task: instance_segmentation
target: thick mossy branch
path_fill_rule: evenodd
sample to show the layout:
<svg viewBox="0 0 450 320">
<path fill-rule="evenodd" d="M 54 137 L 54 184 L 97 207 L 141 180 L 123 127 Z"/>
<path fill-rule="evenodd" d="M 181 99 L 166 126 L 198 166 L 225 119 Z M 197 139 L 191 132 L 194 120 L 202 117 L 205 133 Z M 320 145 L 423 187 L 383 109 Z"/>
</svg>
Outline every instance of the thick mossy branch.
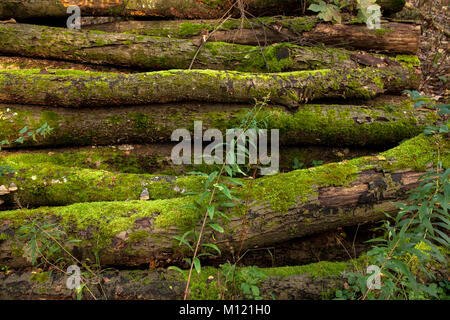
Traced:
<svg viewBox="0 0 450 320">
<path fill-rule="evenodd" d="M 97 107 L 93 113 L 91 109 L 69 109 L 14 105 L 0 105 L 0 141 L 8 139 L 12 143 L 3 147 L 50 146 L 78 146 L 98 144 L 103 145 L 119 143 L 153 143 L 170 142 L 173 130 L 186 127 L 193 135 L 194 121 L 202 121 L 203 130 L 215 128 L 225 133 L 227 129 L 237 128 L 247 115 L 250 105 L 222 104 L 202 104 L 184 103 L 180 104 L 151 105 L 132 107 Z M 280 129 L 280 144 L 285 145 L 297 145 L 354 146 L 362 147 L 367 146 L 385 147 L 415 136 L 436 119 L 434 112 L 414 110 L 410 100 L 397 97 L 384 97 L 368 102 L 368 106 L 304 104 L 293 110 L 278 106 L 267 106 L 257 111 L 256 118 L 265 121 L 268 129 Z M 17 133 L 25 126 L 31 129 L 37 129 L 46 122 L 53 129 L 47 136 L 28 139 L 22 144 L 13 143 L 17 138 Z"/>
<path fill-rule="evenodd" d="M 320 99 L 339 99 L 352 98 L 369 99 L 384 93 L 398 93 L 406 89 L 413 89 L 417 87 L 420 77 L 412 67 L 400 66 L 378 68 L 302 71 L 286 73 L 262 74 L 227 71 L 199 70 L 176 70 L 131 74 L 102 73 L 62 70 L 49 70 L 49 74 L 43 74 L 34 69 L 20 70 L 0 70 L 0 102 L 71 107 L 126 105 L 191 101 L 226 103 L 254 103 L 254 99 L 263 99 L 269 96 L 272 103 L 295 107 L 305 102 Z"/>
<path fill-rule="evenodd" d="M 399 201 L 405 197 L 405 191 L 415 186 L 420 173 L 405 169 L 425 171 L 429 162 L 436 161 L 435 149 L 438 142 L 448 149 L 447 141 L 421 135 L 375 157 L 366 157 L 258 179 L 254 182 L 244 180 L 244 187 L 234 188 L 234 192 L 241 194 L 250 194 L 250 211 L 247 216 L 248 228 L 246 248 L 261 247 L 328 230 L 384 218 L 383 212 L 395 213 L 398 209 L 390 203 L 394 200 Z M 65 207 L 44 207 L 32 210 L 0 211 L 0 219 L 3 223 L 0 232 L 0 263 L 15 267 L 30 265 L 22 255 L 23 240 L 19 239 L 18 228 L 34 219 L 56 222 L 67 238 L 83 240 L 79 243 L 70 245 L 70 250 L 75 250 L 80 258 L 92 258 L 97 251 L 103 265 L 138 265 L 153 260 L 164 261 L 170 257 L 173 261 L 182 258 L 184 254 L 171 237 L 198 223 L 203 214 L 183 206 L 194 201 L 192 195 L 168 200 L 114 202 L 80 203 Z M 239 207 L 230 212 L 231 221 L 225 225 L 226 234 L 216 234 L 213 241 L 226 253 L 229 249 L 228 243 L 238 246 L 243 219 Z M 450 160 L 446 154 L 442 160 L 447 168 Z"/>
<path fill-rule="evenodd" d="M 208 19 L 220 18 L 229 13 L 237 17 L 241 16 L 237 6 L 233 7 L 235 0 L 207 0 L 203 1 L 191 0 L 120 0 L 108 2 L 92 0 L 85 1 L 63 0 L 1 0 L 0 5 L 0 19 L 6 19 L 13 18 L 17 19 L 59 17 L 67 17 L 67 7 L 71 5 L 80 5 L 82 16 L 117 16 L 152 17 L 179 18 L 190 19 L 195 18 Z M 302 14 L 303 2 L 299 0 L 245 0 L 246 10 L 257 16 L 270 14 L 274 15 L 281 14 Z M 405 0 L 377 0 L 385 15 L 400 11 L 405 4 Z M 313 1 L 307 0 L 306 7 L 310 5 Z"/>
<path fill-rule="evenodd" d="M 188 69 L 192 62 L 194 56 L 199 49 L 200 41 L 146 36 L 116 33 L 106 33 L 98 31 L 75 31 L 67 29 L 21 24 L 0 24 L 0 53 L 11 55 L 62 60 L 85 63 L 143 69 L 147 71 L 156 70 L 179 69 Z M 302 47 L 287 43 L 274 45 L 261 49 L 257 46 L 251 46 L 218 42 L 207 42 L 201 49 L 194 62 L 192 69 L 234 70 L 245 72 L 275 72 L 322 69 L 337 67 L 355 68 L 359 64 L 351 59 L 351 52 L 342 49 L 311 47 Z"/>
<path fill-rule="evenodd" d="M 178 20 L 120 21 L 83 27 L 84 30 L 93 30 L 107 32 L 125 33 L 157 37 L 186 38 L 197 39 L 199 42 L 205 33 L 209 34 L 209 41 L 227 42 L 247 45 L 270 44 L 284 42 L 307 44 L 323 43 L 327 45 L 368 50 L 374 50 L 393 53 L 401 53 L 416 54 L 419 44 L 421 27 L 417 25 L 394 23 L 382 23 L 379 29 L 369 30 L 366 24 L 355 24 L 350 21 L 345 24 L 324 24 L 316 17 L 262 17 L 253 19 L 245 20 L 243 25 L 241 19 L 230 19 L 221 24 L 219 20 Z"/>
</svg>

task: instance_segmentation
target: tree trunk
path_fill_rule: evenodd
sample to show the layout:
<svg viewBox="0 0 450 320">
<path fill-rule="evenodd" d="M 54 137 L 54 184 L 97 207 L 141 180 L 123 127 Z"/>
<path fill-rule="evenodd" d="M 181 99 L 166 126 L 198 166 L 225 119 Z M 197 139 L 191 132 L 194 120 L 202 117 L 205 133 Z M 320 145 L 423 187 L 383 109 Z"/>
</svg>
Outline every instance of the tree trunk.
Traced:
<svg viewBox="0 0 450 320">
<path fill-rule="evenodd" d="M 337 290 L 343 290 L 348 284 L 348 273 L 360 272 L 368 267 L 359 259 L 346 262 L 329 262 L 325 261 L 301 266 L 273 268 L 260 268 L 256 269 L 265 276 L 258 285 L 263 299 L 270 300 L 312 300 L 333 299 Z M 93 295 L 84 290 L 82 300 L 102 299 L 115 300 L 182 300 L 187 278 L 186 273 L 180 274 L 174 271 L 159 270 L 104 270 L 100 276 L 90 278 L 87 285 Z M 68 276 L 55 272 L 50 273 L 44 272 L 37 273 L 16 271 L 6 274 L 0 272 L 0 299 L 6 300 L 17 299 L 56 299 L 60 300 L 77 299 L 74 291 L 67 288 L 66 283 Z M 217 268 L 202 269 L 201 277 L 193 273 L 190 300 L 217 300 L 224 289 L 223 276 Z M 438 268 L 430 268 L 430 272 L 434 275 L 436 281 L 444 281 L 448 276 L 449 271 L 447 266 L 440 264 Z M 180 301 L 176 308 L 167 311 L 167 318 L 176 318 L 179 314 L 180 307 L 185 307 L 187 303 Z M 244 299 L 242 292 L 238 292 L 236 299 Z M 429 279 L 419 279 L 424 283 L 429 283 Z M 187 301 L 192 305 L 196 303 Z"/>
<path fill-rule="evenodd" d="M 263 299 L 270 300 L 310 300 L 333 299 L 337 290 L 343 290 L 348 281 L 347 273 L 360 272 L 367 268 L 360 259 L 346 262 L 329 262 L 325 261 L 301 266 L 273 268 L 257 268 L 264 276 L 258 285 Z M 118 300 L 181 300 L 186 286 L 186 271 L 182 275 L 174 271 L 158 270 L 106 270 L 98 277 L 92 277 L 87 285 L 94 296 L 83 290 L 83 300 L 99 299 Z M 74 290 L 67 289 L 66 283 L 68 276 L 54 272 L 50 274 L 46 272 L 37 273 L 27 272 L 11 272 L 8 274 L 0 273 L 0 299 L 8 300 L 15 299 L 56 299 L 60 300 L 77 299 Z M 224 291 L 223 276 L 217 268 L 202 269 L 201 277 L 193 273 L 190 299 L 195 300 L 218 299 L 220 292 Z M 445 281 L 449 271 L 445 264 L 430 270 L 437 281 Z M 180 302 L 179 306 L 168 312 L 166 316 L 175 318 L 179 313 L 180 307 L 185 307 L 186 302 Z M 242 292 L 238 292 L 236 298 L 243 299 Z M 429 283 L 428 279 L 424 279 L 423 283 Z M 208 290 L 204 290 L 205 282 Z M 100 283 L 101 287 L 95 284 Z"/>
<path fill-rule="evenodd" d="M 346 279 L 342 273 L 354 271 L 354 267 L 349 263 L 341 263 L 322 262 L 298 267 L 257 269 L 267 276 L 259 285 L 262 298 L 279 300 L 292 299 L 314 299 L 333 298 L 335 290 L 342 288 Z M 83 291 L 83 300 L 101 299 L 116 300 L 182 300 L 187 278 L 173 271 L 157 270 L 150 271 L 136 270 L 108 270 L 103 272 L 100 277 L 89 279 L 93 283 L 87 285 L 93 296 L 87 290 Z M 67 288 L 66 283 L 68 276 L 54 271 L 51 275 L 46 272 L 37 273 L 25 272 L 12 272 L 7 275 L 0 272 L 0 299 L 6 300 L 17 299 L 56 299 L 60 300 L 77 299 L 74 291 Z M 217 299 L 219 294 L 217 278 L 219 270 L 210 268 L 202 271 L 202 277 L 193 276 L 191 299 Z M 201 291 L 195 284 L 205 282 L 204 273 L 206 277 L 212 276 L 214 280 L 208 280 L 210 290 Z M 171 314 L 175 317 L 178 313 L 178 309 Z M 98 281 L 101 286 L 93 284 Z M 171 317 L 170 310 L 166 316 Z"/>
<path fill-rule="evenodd" d="M 0 121 L 0 141 L 9 140 L 10 144 L 3 147 L 54 146 L 73 146 L 170 142 L 173 131 L 182 128 L 187 128 L 193 135 L 194 121 L 202 121 L 202 130 L 214 128 L 219 129 L 224 133 L 228 129 L 237 128 L 245 117 L 251 105 L 233 105 L 184 103 L 178 105 L 172 104 L 139 106 L 133 107 L 116 107 L 72 109 L 31 106 L 9 105 L 0 105 L 0 111 L 3 117 Z M 393 97 L 385 102 L 376 99 L 373 106 L 341 105 L 302 105 L 296 110 L 291 111 L 279 106 L 267 106 L 258 111 L 257 118 L 265 121 L 267 129 L 280 129 L 280 144 L 285 145 L 318 145 L 329 146 L 382 147 L 391 146 L 404 139 L 410 138 L 418 134 L 436 118 L 432 112 L 414 110 L 408 100 Z M 26 125 L 31 130 L 36 130 L 46 122 L 53 129 L 46 137 L 38 136 L 36 140 L 26 138 L 23 144 L 14 143 L 20 130 Z"/>
<path fill-rule="evenodd" d="M 414 69 L 398 66 L 374 68 L 305 71 L 271 74 L 270 75 L 206 70 L 176 70 L 134 74 L 92 73 L 60 70 L 40 72 L 35 69 L 20 71 L 21 70 L 0 71 L 0 102 L 68 107 L 115 106 L 191 101 L 225 103 L 254 103 L 255 98 L 260 100 L 269 97 L 272 103 L 292 107 L 297 107 L 305 102 L 321 99 L 370 99 L 384 93 L 399 93 L 406 89 L 417 88 L 420 77 Z"/>
<path fill-rule="evenodd" d="M 147 70 L 188 69 L 193 61 L 193 57 L 198 53 L 191 68 L 198 69 L 233 70 L 245 72 L 274 72 L 323 69 L 335 67 L 355 68 L 359 65 L 352 57 L 352 53 L 342 49 L 301 47 L 287 43 L 273 45 L 262 49 L 256 46 L 235 45 L 218 42 L 207 42 L 200 48 L 201 41 L 144 36 L 115 33 L 99 33 L 95 31 L 72 31 L 67 29 L 38 26 L 23 24 L 0 24 L 0 54 L 13 55 L 54 59 L 94 64 L 143 69 Z M 373 60 L 372 65 L 385 64 L 384 59 L 366 55 Z"/>
<path fill-rule="evenodd" d="M 199 167 L 207 173 L 214 171 L 216 167 L 207 165 L 175 165 L 171 160 L 171 151 L 178 142 L 146 144 L 123 144 L 103 146 L 75 146 L 51 148 L 53 146 L 34 148 L 3 148 L 0 153 L 0 162 L 4 164 L 14 162 L 14 166 L 21 162 L 25 164 L 44 162 L 54 165 L 65 167 L 74 167 L 86 169 L 93 169 L 136 174 L 151 174 L 161 176 L 169 175 L 174 176 L 186 175 L 193 171 L 199 171 Z M 381 149 L 366 147 L 347 147 L 307 145 L 291 146 L 283 145 L 280 149 L 280 172 L 291 171 L 296 158 L 303 168 L 313 167 L 318 158 L 325 163 L 337 162 L 347 159 L 377 154 Z M 206 141 L 203 145 L 210 144 Z M 45 157 L 45 161 L 39 160 Z"/>
<path fill-rule="evenodd" d="M 230 222 L 224 224 L 225 234 L 205 234 L 205 241 L 217 244 L 224 253 L 229 253 L 232 246 L 236 252 L 243 232 L 246 236 L 244 249 L 267 247 L 285 241 L 342 227 L 383 219 L 385 213 L 394 214 L 399 210 L 390 201 L 402 201 L 405 197 L 405 191 L 417 186 L 417 179 L 423 174 L 405 168 L 425 168 L 426 164 L 435 160 L 433 139 L 422 135 L 402 144 L 398 147 L 374 157 L 367 157 L 261 178 L 254 181 L 243 180 L 244 186 L 231 188 L 234 193 L 249 196 L 249 210 L 244 222 L 240 211 L 246 204 L 242 201 L 236 202 L 239 207 L 225 211 L 229 212 Z M 30 262 L 23 255 L 24 238 L 20 236 L 19 228 L 34 219 L 45 219 L 46 223 L 56 223 L 62 232 L 58 239 L 63 244 L 69 239 L 78 239 L 83 241 L 75 243 L 67 243 L 67 248 L 79 259 L 94 259 L 94 252 L 98 253 L 102 266 L 112 265 L 133 266 L 154 262 L 163 264 L 181 262 L 183 257 L 190 252 L 178 248 L 177 243 L 172 237 L 183 233 L 199 223 L 203 214 L 187 207 L 198 196 L 188 196 L 166 200 L 119 202 L 81 203 L 65 207 L 42 207 L 37 209 L 0 212 L 1 228 L 0 239 L 0 263 L 13 268 L 29 266 Z M 443 160 L 446 166 L 449 160 L 447 155 Z"/>
<path fill-rule="evenodd" d="M 167 21 L 163 20 L 141 21 L 120 21 L 83 27 L 83 30 L 95 30 L 107 32 L 126 33 L 160 37 L 183 38 L 192 38 L 200 41 L 204 35 L 210 35 L 209 41 L 226 42 L 248 45 L 264 45 L 282 42 L 288 42 L 303 45 L 314 45 L 318 43 L 341 47 L 397 53 L 416 54 L 418 49 L 421 31 L 420 26 L 400 23 L 382 23 L 380 29 L 376 30 L 368 29 L 366 25 L 348 24 L 325 24 L 315 17 L 289 18 L 275 18 L 267 18 L 251 19 L 242 25 L 239 19 L 228 20 L 216 31 L 212 33 L 221 23 L 217 20 L 181 20 Z"/>
<path fill-rule="evenodd" d="M 68 17 L 66 6 L 75 5 L 80 5 L 82 16 L 125 16 L 179 18 L 191 18 L 210 19 L 219 18 L 229 13 L 239 17 L 240 11 L 236 5 L 233 9 L 234 0 L 216 0 L 212 3 L 207 1 L 201 2 L 194 0 L 134 0 L 128 1 L 118 0 L 21 0 L 2 0 L 0 4 L 0 19 L 7 19 L 12 18 L 19 19 L 53 17 Z M 290 15 L 302 13 L 302 2 L 298 0 L 247 0 L 245 9 L 254 15 Z M 376 0 L 385 14 L 390 14 L 401 10 L 405 4 L 405 0 Z M 307 1 L 307 8 L 311 1 Z"/>
</svg>

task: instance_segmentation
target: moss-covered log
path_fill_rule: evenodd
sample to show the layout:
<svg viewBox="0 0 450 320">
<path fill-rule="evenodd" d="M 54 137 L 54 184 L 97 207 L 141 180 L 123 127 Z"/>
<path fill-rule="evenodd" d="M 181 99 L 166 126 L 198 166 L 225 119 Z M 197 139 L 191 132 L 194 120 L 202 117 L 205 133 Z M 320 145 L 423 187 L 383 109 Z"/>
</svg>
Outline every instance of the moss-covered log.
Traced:
<svg viewBox="0 0 450 320">
<path fill-rule="evenodd" d="M 305 102 L 321 99 L 342 99 L 349 98 L 370 99 L 384 93 L 399 93 L 406 89 L 416 88 L 420 78 L 415 69 L 399 65 L 395 66 L 375 68 L 303 71 L 285 73 L 263 74 L 243 73 L 231 71 L 196 70 L 176 70 L 131 74 L 103 73 L 62 70 L 50 70 L 43 72 L 35 69 L 19 70 L 0 70 L 0 102 L 68 107 L 80 107 L 146 104 L 191 101 L 226 103 L 254 103 L 255 99 L 263 99 L 269 97 L 272 103 L 292 107 L 296 107 Z"/>
<path fill-rule="evenodd" d="M 173 131 L 184 127 L 194 134 L 194 121 L 202 121 L 203 130 L 215 128 L 224 132 L 228 129 L 237 128 L 245 118 L 251 105 L 242 105 L 202 104 L 184 103 L 179 105 L 171 104 L 135 106 L 131 107 L 110 107 L 90 109 L 73 109 L 15 105 L 0 105 L 0 141 L 7 140 L 11 143 L 2 147 L 55 146 L 75 146 L 144 143 L 155 143 L 170 142 Z M 258 111 L 256 118 L 266 121 L 267 129 L 280 129 L 280 144 L 285 145 L 309 145 L 375 147 L 385 147 L 419 134 L 425 126 L 431 124 L 437 118 L 433 112 L 414 109 L 410 100 L 394 96 L 384 101 L 385 97 L 372 101 L 367 106 L 322 104 L 304 104 L 293 110 L 278 106 L 267 106 Z M 47 135 L 25 140 L 22 144 L 14 143 L 20 130 L 26 126 L 31 130 L 36 130 L 46 122 L 53 130 Z"/>
<path fill-rule="evenodd" d="M 417 185 L 417 180 L 430 162 L 437 162 L 435 152 L 438 141 L 441 148 L 448 148 L 448 141 L 421 135 L 375 157 L 365 157 L 293 172 L 260 178 L 255 181 L 243 180 L 244 186 L 232 188 L 236 194 L 249 195 L 249 211 L 244 224 L 241 209 L 246 205 L 238 200 L 237 207 L 229 211 L 230 222 L 224 224 L 225 234 L 207 235 L 208 241 L 215 243 L 225 252 L 229 252 L 231 246 L 239 246 L 242 232 L 246 233 L 247 239 L 244 248 L 265 247 L 296 238 L 342 227 L 385 218 L 383 211 L 393 214 L 399 209 L 390 202 L 404 199 L 406 191 Z M 187 196 L 168 200 L 84 203 L 63 207 L 42 207 L 37 209 L 0 212 L 1 227 L 0 232 L 0 263 L 16 268 L 30 265 L 23 253 L 24 237 L 20 237 L 19 228 L 33 220 L 38 221 L 45 218 L 46 223 L 54 222 L 62 232 L 60 240 L 63 244 L 68 239 L 78 239 L 82 242 L 67 243 L 68 249 L 80 259 L 94 259 L 94 253 L 98 255 L 102 265 L 138 265 L 152 262 L 163 263 L 181 261 L 185 253 L 172 238 L 199 223 L 203 213 L 184 206 L 193 202 L 196 196 Z M 450 159 L 446 154 L 443 158 L 443 164 L 447 169 Z"/>
<path fill-rule="evenodd" d="M 137 69 L 133 69 L 124 67 L 115 67 L 103 65 L 85 64 L 74 62 L 38 58 L 15 56 L 0 56 L 0 69 L 13 69 L 17 70 L 22 69 L 67 69 L 83 71 L 102 72 L 112 72 L 135 73 L 142 72 Z"/>
<path fill-rule="evenodd" d="M 261 49 L 256 46 L 249 46 L 216 42 L 208 42 L 199 50 L 200 41 L 154 37 L 116 33 L 106 33 L 98 31 L 72 31 L 67 29 L 21 24 L 0 24 L 0 53 L 4 54 L 55 59 L 95 64 L 99 64 L 151 70 L 188 69 L 192 63 L 194 55 L 199 51 L 191 68 L 198 69 L 231 70 L 250 72 L 276 72 L 302 70 L 324 69 L 338 66 L 352 68 L 357 67 L 358 63 L 351 57 L 351 52 L 340 49 L 326 48 L 302 47 L 290 44 L 277 44 Z M 384 64 L 383 60 L 379 58 L 377 64 Z"/>
<path fill-rule="evenodd" d="M 204 35 L 209 35 L 209 41 L 226 42 L 248 45 L 269 44 L 284 42 L 307 44 L 323 43 L 328 45 L 369 50 L 374 50 L 393 53 L 417 54 L 421 32 L 420 26 L 416 25 L 397 23 L 382 23 L 380 29 L 374 30 L 368 29 L 365 24 L 321 24 L 319 19 L 314 17 L 299 17 L 295 18 L 281 17 L 266 17 L 256 19 L 250 19 L 242 25 L 240 19 L 228 20 L 222 24 L 217 20 L 184 20 L 120 21 L 84 27 L 83 30 L 94 30 L 107 32 L 126 33 L 160 37 L 183 38 L 192 38 L 201 40 Z"/>
<path fill-rule="evenodd" d="M 257 271 L 261 276 L 259 285 L 262 299 L 271 300 L 311 300 L 334 299 L 337 290 L 343 290 L 348 284 L 348 273 L 363 272 L 367 269 L 366 261 L 362 258 L 345 262 L 332 262 L 324 261 L 307 265 L 272 268 L 257 268 L 251 267 L 237 268 L 240 272 Z M 188 272 L 179 273 L 162 269 L 155 270 L 106 270 L 102 272 L 101 277 L 90 277 L 87 284 L 93 295 L 86 290 L 83 291 L 83 300 L 101 299 L 116 300 L 182 300 Z M 17 299 L 71 299 L 76 300 L 76 295 L 74 290 L 67 289 L 66 283 L 68 276 L 54 272 L 31 272 L 9 271 L 8 273 L 0 272 L 0 299 L 8 300 Z M 190 289 L 190 300 L 220 300 L 220 293 L 224 292 L 223 275 L 218 268 L 204 267 L 200 275 L 193 273 Z M 443 281 L 448 277 L 449 271 L 447 266 L 428 270 L 435 276 L 435 281 Z M 179 315 L 179 307 L 167 312 L 168 317 L 175 317 Z M 246 299 L 241 291 L 234 292 L 237 299 Z M 419 276 L 426 284 L 430 281 Z M 238 282 L 236 288 L 241 287 Z"/>
<path fill-rule="evenodd" d="M 67 17 L 67 7 L 71 5 L 79 5 L 84 16 L 126 16 L 180 18 L 200 18 L 207 19 L 220 18 L 229 12 L 236 16 L 240 15 L 239 9 L 234 5 L 236 1 L 232 0 L 199 1 L 193 0 L 110 0 L 21 0 L 2 0 L 0 4 L 0 19 L 7 19 L 11 18 L 20 19 L 50 17 Z M 302 12 L 303 2 L 299 0 L 245 0 L 246 10 L 255 15 L 280 14 L 293 14 Z M 400 11 L 405 4 L 405 0 L 377 0 L 384 13 L 388 14 Z M 307 6 L 313 2 L 308 0 Z"/>
<path fill-rule="evenodd" d="M 171 162 L 171 152 L 176 142 L 170 143 L 144 144 L 124 144 L 104 146 L 97 146 L 45 148 L 14 148 L 3 148 L 0 153 L 0 161 L 2 165 L 22 162 L 27 163 L 47 163 L 64 167 L 72 167 L 102 170 L 113 172 L 178 176 L 185 175 L 193 171 L 199 171 L 210 173 L 215 170 L 217 166 L 205 164 L 176 165 Z M 358 147 L 336 147 L 309 145 L 290 146 L 284 145 L 280 149 L 280 172 L 291 171 L 296 163 L 304 168 L 313 167 L 319 160 L 325 163 L 338 162 L 343 160 L 375 154 L 379 152 L 379 148 Z"/>
<path fill-rule="evenodd" d="M 346 278 L 344 273 L 353 271 L 357 263 L 345 262 L 322 262 L 303 266 L 272 268 L 255 268 L 262 274 L 260 286 L 262 298 L 279 300 L 292 299 L 320 299 L 333 298 L 335 291 L 343 287 Z M 117 300 L 121 299 L 130 300 L 168 300 L 182 299 L 186 283 L 187 273 L 181 274 L 176 272 L 161 269 L 152 271 L 132 270 L 110 270 L 102 272 L 100 279 L 91 278 L 90 282 L 94 283 L 100 281 L 102 289 L 95 285 L 86 284 L 97 299 Z M 51 274 L 47 272 L 24 272 L 14 271 L 7 274 L 0 272 L 0 298 L 5 300 L 16 299 L 77 299 L 74 290 L 67 289 L 66 282 L 68 276 L 54 272 Z M 219 292 L 223 291 L 223 287 L 219 287 L 218 269 L 206 267 L 202 271 L 201 275 L 193 274 L 190 299 L 212 300 L 219 299 Z M 83 299 L 90 300 L 95 298 L 85 290 Z M 174 311 L 173 316 L 177 315 L 179 311 Z"/>
</svg>

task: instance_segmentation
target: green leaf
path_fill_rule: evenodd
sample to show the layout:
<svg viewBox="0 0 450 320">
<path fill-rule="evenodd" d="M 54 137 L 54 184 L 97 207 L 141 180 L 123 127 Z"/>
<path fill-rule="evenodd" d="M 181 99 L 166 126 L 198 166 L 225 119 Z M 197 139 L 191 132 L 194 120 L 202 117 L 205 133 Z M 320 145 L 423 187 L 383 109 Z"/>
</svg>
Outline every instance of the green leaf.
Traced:
<svg viewBox="0 0 450 320">
<path fill-rule="evenodd" d="M 205 188 L 208 188 L 213 180 L 218 176 L 218 172 L 216 171 L 212 172 L 208 177 L 208 178 L 205 183 Z"/>
<path fill-rule="evenodd" d="M 14 141 L 17 143 L 21 143 L 21 145 L 24 141 L 24 138 L 22 137 L 20 137 Z"/>
<path fill-rule="evenodd" d="M 169 269 L 167 270 L 173 270 L 179 272 L 183 274 L 185 272 L 180 268 L 175 266 L 171 266 L 167 268 Z"/>
<path fill-rule="evenodd" d="M 224 231 L 224 229 L 220 226 L 217 224 L 210 224 L 209 226 L 213 229 L 221 233 L 225 232 Z"/>
<path fill-rule="evenodd" d="M 203 244 L 204 247 L 207 247 L 212 249 L 218 252 L 219 255 L 221 255 L 221 250 L 216 246 L 218 245 L 207 243 L 209 244 Z"/>
<path fill-rule="evenodd" d="M 27 126 L 26 126 L 20 130 L 19 133 L 19 134 L 23 134 L 27 132 L 28 130 Z"/>
<path fill-rule="evenodd" d="M 193 261 L 195 269 L 199 275 L 201 272 L 201 265 L 200 261 L 197 257 L 193 259 Z"/>
<path fill-rule="evenodd" d="M 215 208 L 214 206 L 209 206 L 208 204 L 207 208 L 208 214 L 211 220 L 214 218 Z"/>
</svg>

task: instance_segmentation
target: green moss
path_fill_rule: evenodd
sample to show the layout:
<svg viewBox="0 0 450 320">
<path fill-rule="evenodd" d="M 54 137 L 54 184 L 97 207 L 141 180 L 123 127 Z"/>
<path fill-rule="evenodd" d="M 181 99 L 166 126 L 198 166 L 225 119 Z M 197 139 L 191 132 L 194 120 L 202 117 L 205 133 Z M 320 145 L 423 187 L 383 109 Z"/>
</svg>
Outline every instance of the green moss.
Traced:
<svg viewBox="0 0 450 320">
<path fill-rule="evenodd" d="M 450 142 L 441 136 L 437 137 L 430 137 L 423 134 L 404 142 L 397 147 L 379 154 L 389 160 L 387 163 L 383 164 L 383 169 L 391 171 L 409 168 L 419 171 L 424 171 L 429 163 L 437 164 L 436 157 L 437 146 L 440 145 L 443 150 L 450 150 Z M 447 152 L 441 155 L 444 168 L 450 168 L 450 157 Z"/>
<path fill-rule="evenodd" d="M 346 272 L 352 271 L 355 265 L 356 264 L 360 264 L 360 260 L 354 260 L 347 262 L 325 262 L 327 261 L 300 266 L 292 266 L 273 268 L 265 268 L 249 267 L 237 268 L 236 274 L 248 270 L 255 269 L 263 275 L 265 279 L 261 279 L 260 287 L 264 285 L 264 281 L 270 277 L 277 277 L 286 278 L 298 275 L 308 276 L 314 279 L 328 277 L 337 277 Z M 191 284 L 190 288 L 191 292 L 190 298 L 194 300 L 215 300 L 220 298 L 220 291 L 224 291 L 225 288 L 219 288 L 217 277 L 221 271 L 218 269 L 210 267 L 203 267 L 200 275 L 194 272 L 191 279 Z M 188 271 L 183 272 L 183 280 L 187 281 Z M 240 282 L 237 280 L 236 288 L 240 288 Z M 227 288 L 225 289 L 229 290 L 232 288 Z"/>
<path fill-rule="evenodd" d="M 340 275 L 344 272 L 349 270 L 349 266 L 354 265 L 350 262 L 332 262 L 322 261 L 317 263 L 299 266 L 290 266 L 274 268 L 257 268 L 268 276 L 273 276 L 288 277 L 294 275 L 302 274 L 306 274 L 310 275 L 314 277 L 323 277 Z"/>
<path fill-rule="evenodd" d="M 150 232 L 145 230 L 137 230 L 139 231 L 132 232 L 129 236 L 128 243 L 136 243 L 141 241 L 150 237 Z"/>
<path fill-rule="evenodd" d="M 277 212 L 284 212 L 297 203 L 305 203 L 313 196 L 317 195 L 317 188 L 331 186 L 345 186 L 357 177 L 358 168 L 354 165 L 350 164 L 328 164 L 319 167 L 293 171 L 285 174 L 268 177 L 264 177 L 258 180 L 251 191 L 252 198 L 264 203 L 269 201 L 271 209 Z"/>
<path fill-rule="evenodd" d="M 68 237 L 83 234 L 88 236 L 82 246 L 88 246 L 90 252 L 97 250 L 108 250 L 113 238 L 122 231 L 130 232 L 129 242 L 139 241 L 158 233 L 162 229 L 177 228 L 181 231 L 190 229 L 200 221 L 203 213 L 184 207 L 198 198 L 190 196 L 171 199 L 147 201 L 114 201 L 91 203 L 79 203 L 64 207 L 44 207 L 30 210 L 0 211 L 0 220 L 13 221 L 13 226 L 18 227 L 29 222 L 30 219 L 54 216 L 60 227 Z M 244 186 L 235 189 L 235 193 L 246 194 L 251 183 L 250 196 L 259 204 L 268 204 L 270 209 L 277 212 L 284 212 L 296 203 L 304 203 L 317 197 L 317 190 L 322 187 L 333 186 L 347 186 L 358 177 L 358 172 L 370 168 L 382 169 L 387 172 L 395 170 L 410 168 L 422 171 L 430 161 L 436 162 L 436 149 L 438 145 L 444 150 L 448 150 L 449 142 L 442 137 L 438 138 L 421 135 L 375 157 L 366 157 L 324 165 L 314 168 L 293 171 L 288 173 L 260 178 L 252 182 L 244 180 Z M 75 190 L 62 188 L 63 199 L 72 194 L 70 192 L 91 194 L 99 199 L 99 193 L 96 186 L 99 182 L 113 183 L 112 176 L 121 179 L 119 175 L 94 171 L 92 175 L 92 185 L 80 184 L 84 187 Z M 45 189 L 42 181 L 32 180 L 34 174 L 31 168 L 20 174 L 30 178 L 31 188 L 37 199 Z M 185 177 L 186 181 L 177 180 L 176 184 L 185 186 L 186 190 L 192 190 L 196 187 L 201 187 L 201 181 Z M 135 225 L 135 220 L 147 217 L 152 222 L 148 229 L 143 230 Z M 137 196 L 142 188 L 132 186 L 124 180 L 122 193 L 131 192 Z M 442 162 L 446 169 L 450 163 L 450 156 L 442 153 Z M 11 246 L 11 250 L 19 254 L 23 253 L 21 248 Z M 60 170 L 52 168 L 47 174 L 51 175 Z M 167 188 L 162 186 L 162 196 L 166 196 Z M 113 191 L 107 200 L 113 200 L 115 192 Z M 240 214 L 238 208 L 231 214 Z M 78 176 L 73 175 L 73 180 Z"/>
<path fill-rule="evenodd" d="M 200 34 L 202 30 L 206 30 L 211 31 L 213 30 L 210 24 L 201 24 L 190 22 L 185 22 L 180 25 L 180 28 L 178 32 L 178 36 L 181 37 L 193 36 L 198 35 Z"/>
<path fill-rule="evenodd" d="M 49 277 L 48 272 L 39 272 L 41 273 L 36 273 L 32 274 L 30 278 L 30 282 L 37 282 L 41 284 L 42 284 L 48 281 L 49 279 Z"/>
<path fill-rule="evenodd" d="M 374 29 L 372 32 L 379 36 L 382 36 L 388 33 L 394 32 L 393 31 L 393 29 L 389 28 L 390 29 L 382 28 L 377 28 L 379 29 Z"/>
<path fill-rule="evenodd" d="M 420 67 L 420 62 L 419 58 L 415 55 L 397 55 L 394 59 L 407 67 L 411 68 L 416 67 Z"/>
</svg>

